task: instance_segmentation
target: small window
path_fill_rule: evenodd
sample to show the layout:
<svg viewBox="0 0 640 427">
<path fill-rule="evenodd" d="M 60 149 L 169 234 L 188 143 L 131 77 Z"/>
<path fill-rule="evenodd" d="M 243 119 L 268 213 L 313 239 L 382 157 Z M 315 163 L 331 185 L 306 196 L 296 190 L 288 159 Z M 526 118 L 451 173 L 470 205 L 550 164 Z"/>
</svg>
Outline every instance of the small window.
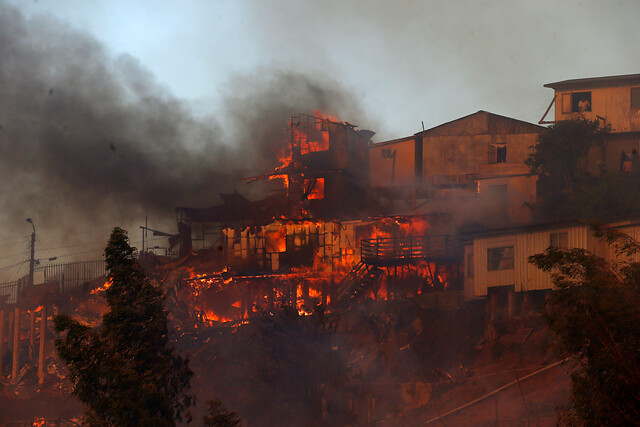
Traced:
<svg viewBox="0 0 640 427">
<path fill-rule="evenodd" d="M 637 88 L 631 88 L 631 108 L 634 109 L 640 109 L 640 87 L 635 87 Z"/>
<path fill-rule="evenodd" d="M 499 163 L 506 163 L 507 153 L 507 149 L 506 144 L 502 144 L 497 147 L 496 154 L 497 154 L 496 158 L 496 162 Z"/>
<path fill-rule="evenodd" d="M 509 246 L 507 247 L 491 248 L 487 250 L 487 271 L 505 270 L 514 269 L 514 246 Z"/>
<path fill-rule="evenodd" d="M 395 151 L 391 149 L 387 148 L 381 150 L 381 158 L 385 159 L 389 159 L 394 157 Z"/>
<path fill-rule="evenodd" d="M 568 247 L 568 232 L 556 232 L 554 233 L 550 233 L 550 245 L 551 247 L 567 249 Z"/>
<path fill-rule="evenodd" d="M 489 144 L 489 163 L 493 164 L 498 163 L 506 163 L 507 155 L 507 147 L 506 143 L 499 143 L 495 144 Z"/>
<path fill-rule="evenodd" d="M 572 112 L 578 112 L 582 113 L 591 111 L 591 92 L 576 92 L 572 94 Z"/>
<path fill-rule="evenodd" d="M 469 278 L 473 278 L 474 276 L 474 271 L 473 266 L 474 258 L 473 254 L 468 254 L 467 256 L 466 273 L 466 277 Z"/>
</svg>

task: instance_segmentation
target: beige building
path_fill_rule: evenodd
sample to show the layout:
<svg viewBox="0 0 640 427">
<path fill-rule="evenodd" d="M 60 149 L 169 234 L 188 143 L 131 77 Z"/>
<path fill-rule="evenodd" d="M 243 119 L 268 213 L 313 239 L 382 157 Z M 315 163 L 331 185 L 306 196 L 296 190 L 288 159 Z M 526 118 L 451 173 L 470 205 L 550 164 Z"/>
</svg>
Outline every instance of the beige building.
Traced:
<svg viewBox="0 0 640 427">
<path fill-rule="evenodd" d="M 411 136 L 369 145 L 369 185 L 377 193 L 380 200 L 391 199 L 407 201 L 406 206 L 414 207 L 422 200 L 434 200 L 452 194 L 485 199 L 499 211 L 507 213 L 508 219 L 514 223 L 527 223 L 531 213 L 527 205 L 535 202 L 537 176 L 531 174 L 524 162 L 529 155 L 529 147 L 535 144 L 537 137 L 544 127 L 484 111 L 478 112 L 415 134 Z"/>
<path fill-rule="evenodd" d="M 546 290 L 554 288 L 550 276 L 528 262 L 528 258 L 532 255 L 543 252 L 550 246 L 565 248 L 583 248 L 610 261 L 617 260 L 614 248 L 594 236 L 590 226 L 584 223 L 565 223 L 545 224 L 520 228 L 514 228 L 491 231 L 474 235 L 464 243 L 464 295 L 467 300 L 486 297 L 490 288 L 508 287 L 513 286 L 515 292 Z M 607 227 L 616 229 L 627 234 L 636 239 L 640 239 L 640 219 L 635 218 L 629 220 L 607 223 Z"/>
<path fill-rule="evenodd" d="M 584 164 L 585 172 L 591 175 L 598 175 L 602 172 L 604 164 L 609 172 L 627 170 L 631 163 L 625 168 L 624 162 L 633 160 L 637 168 L 640 151 L 640 74 L 627 75 L 603 77 L 574 79 L 545 84 L 544 87 L 552 88 L 555 92 L 549 107 L 540 121 L 540 124 L 549 124 L 557 121 L 582 117 L 591 120 L 599 120 L 611 126 L 611 134 L 605 147 L 592 149 Z M 555 119 L 547 121 L 546 117 L 554 105 Z"/>
</svg>

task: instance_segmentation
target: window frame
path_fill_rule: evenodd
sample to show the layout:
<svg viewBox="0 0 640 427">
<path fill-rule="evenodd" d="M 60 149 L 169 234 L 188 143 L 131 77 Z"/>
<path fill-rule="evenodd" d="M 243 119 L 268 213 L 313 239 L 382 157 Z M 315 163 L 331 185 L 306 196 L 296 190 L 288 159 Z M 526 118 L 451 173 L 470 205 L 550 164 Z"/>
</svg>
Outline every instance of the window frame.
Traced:
<svg viewBox="0 0 640 427">
<path fill-rule="evenodd" d="M 509 246 L 506 246 L 487 248 L 487 271 L 496 271 L 513 270 L 515 265 L 515 248 L 513 244 Z"/>
<path fill-rule="evenodd" d="M 583 113 L 592 111 L 592 91 L 583 91 L 581 92 L 572 92 L 571 97 L 571 113 Z M 589 108 L 583 111 L 580 111 L 579 106 L 580 101 L 582 97 L 586 97 L 589 104 Z"/>
</svg>

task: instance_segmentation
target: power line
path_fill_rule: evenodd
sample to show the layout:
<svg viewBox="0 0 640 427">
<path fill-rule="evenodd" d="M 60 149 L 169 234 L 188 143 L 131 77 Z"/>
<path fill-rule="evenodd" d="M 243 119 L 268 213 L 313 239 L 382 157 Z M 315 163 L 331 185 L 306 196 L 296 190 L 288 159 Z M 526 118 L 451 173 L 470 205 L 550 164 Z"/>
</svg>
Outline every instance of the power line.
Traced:
<svg viewBox="0 0 640 427">
<path fill-rule="evenodd" d="M 28 239 L 30 236 L 23 236 L 23 238 L 21 239 L 11 240 L 9 241 L 17 242 L 19 241 L 27 243 Z M 11 246 L 15 246 L 17 244 L 15 243 L 9 243 L 1 245 L 0 244 L 0 248 L 5 247 Z"/>
<path fill-rule="evenodd" d="M 28 261 L 25 256 L 25 258 L 23 262 L 19 264 L 19 267 L 14 277 L 17 279 L 19 278 L 20 270 L 21 270 L 23 265 Z"/>
<path fill-rule="evenodd" d="M 0 260 L 3 260 L 13 258 L 20 255 L 24 255 L 26 252 L 22 251 L 24 252 L 17 253 L 12 255 L 4 256 L 6 257 L 1 257 Z"/>
<path fill-rule="evenodd" d="M 27 261 L 23 259 L 24 260 L 18 263 L 7 266 L 0 268 L 0 271 L 3 270 L 11 268 L 21 264 L 23 264 Z"/>
</svg>

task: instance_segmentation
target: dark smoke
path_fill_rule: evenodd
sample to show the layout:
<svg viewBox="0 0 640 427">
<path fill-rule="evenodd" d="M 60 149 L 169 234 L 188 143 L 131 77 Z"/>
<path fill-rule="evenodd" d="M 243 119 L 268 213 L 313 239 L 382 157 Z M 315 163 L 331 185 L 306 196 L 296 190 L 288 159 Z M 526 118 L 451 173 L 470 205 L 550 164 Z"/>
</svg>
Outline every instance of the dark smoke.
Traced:
<svg viewBox="0 0 640 427">
<path fill-rule="evenodd" d="M 26 235 L 31 230 L 24 217 L 33 217 L 40 230 L 64 230 L 66 242 L 100 245 L 106 240 L 108 229 L 115 225 L 140 224 L 145 214 L 168 226 L 173 222 L 173 209 L 177 206 L 206 206 L 217 202 L 219 192 L 231 192 L 240 177 L 258 174 L 275 166 L 277 153 L 284 141 L 284 128 L 291 113 L 321 110 L 356 121 L 363 117 L 357 104 L 347 92 L 331 81 L 290 72 L 263 70 L 258 75 L 237 77 L 226 88 L 225 110 L 216 118 L 199 119 L 193 115 L 187 102 L 174 97 L 134 58 L 128 55 L 113 56 L 94 38 L 49 17 L 26 18 L 14 7 L 0 3 L 0 169 L 2 174 L 0 212 L 4 236 Z M 76 231 L 94 228 L 97 223 L 105 226 L 80 236 Z M 46 242 L 49 248 L 61 242 L 55 241 Z"/>
</svg>

